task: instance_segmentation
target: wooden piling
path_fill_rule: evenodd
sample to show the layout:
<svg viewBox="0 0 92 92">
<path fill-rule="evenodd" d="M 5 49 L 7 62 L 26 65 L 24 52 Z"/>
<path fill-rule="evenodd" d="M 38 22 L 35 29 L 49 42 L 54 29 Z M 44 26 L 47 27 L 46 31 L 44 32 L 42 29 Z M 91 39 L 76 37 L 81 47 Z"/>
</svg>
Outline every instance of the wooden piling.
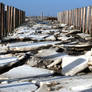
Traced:
<svg viewBox="0 0 92 92">
<path fill-rule="evenodd" d="M 8 35 L 8 34 L 13 32 L 14 28 L 15 28 L 24 23 L 25 21 L 25 12 L 21 10 L 10 6 L 6 6 L 2 3 L 0 3 L 0 39 L 4 38 L 3 37 Z"/>
<path fill-rule="evenodd" d="M 62 12 L 60 12 L 58 17 L 58 21 L 60 21 L 60 23 L 65 23 L 69 25 L 70 27 L 70 25 L 74 25 L 76 27 L 74 28 L 80 29 L 80 31 L 84 33 L 88 33 L 92 35 L 92 6 L 88 6 L 88 7 L 77 8 L 75 9 L 69 10 Z"/>
<path fill-rule="evenodd" d="M 4 4 L 0 3 L 0 38 L 1 40 L 4 35 Z"/>
</svg>

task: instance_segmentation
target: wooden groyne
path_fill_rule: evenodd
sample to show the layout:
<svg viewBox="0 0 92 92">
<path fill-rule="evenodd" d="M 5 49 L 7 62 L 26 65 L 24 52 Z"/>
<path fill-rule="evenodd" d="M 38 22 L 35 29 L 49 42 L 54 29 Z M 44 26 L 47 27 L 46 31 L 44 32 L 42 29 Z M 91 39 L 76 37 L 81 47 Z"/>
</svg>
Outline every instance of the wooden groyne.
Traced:
<svg viewBox="0 0 92 92">
<path fill-rule="evenodd" d="M 6 36 L 10 33 L 13 32 L 14 29 L 25 22 L 25 12 L 21 10 L 10 6 L 6 6 L 2 3 L 0 3 L 0 39 L 1 39 Z"/>
<path fill-rule="evenodd" d="M 58 13 L 58 20 L 60 23 L 64 23 L 70 25 L 74 25 L 75 27 L 76 28 L 81 30 L 81 32 L 88 33 L 92 35 L 92 6 L 90 6 L 86 7 L 78 8 L 74 9 L 61 12 Z"/>
</svg>

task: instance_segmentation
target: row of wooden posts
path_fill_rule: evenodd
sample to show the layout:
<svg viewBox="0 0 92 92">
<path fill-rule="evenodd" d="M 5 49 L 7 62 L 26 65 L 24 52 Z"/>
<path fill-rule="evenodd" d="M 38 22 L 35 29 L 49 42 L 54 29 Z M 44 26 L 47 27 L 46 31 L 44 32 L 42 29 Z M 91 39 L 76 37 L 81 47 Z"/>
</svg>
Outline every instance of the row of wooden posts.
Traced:
<svg viewBox="0 0 92 92">
<path fill-rule="evenodd" d="M 2 3 L 0 3 L 0 39 L 1 39 L 6 36 L 10 33 L 12 33 L 14 29 L 25 22 L 25 12 L 21 10 L 10 6 L 6 6 Z"/>
<path fill-rule="evenodd" d="M 75 27 L 76 28 L 81 30 L 81 32 L 88 33 L 92 35 L 92 6 L 90 6 L 86 7 L 78 8 L 74 9 L 61 12 L 58 13 L 58 21 L 61 23 L 68 24 L 69 26 L 74 25 Z"/>
</svg>

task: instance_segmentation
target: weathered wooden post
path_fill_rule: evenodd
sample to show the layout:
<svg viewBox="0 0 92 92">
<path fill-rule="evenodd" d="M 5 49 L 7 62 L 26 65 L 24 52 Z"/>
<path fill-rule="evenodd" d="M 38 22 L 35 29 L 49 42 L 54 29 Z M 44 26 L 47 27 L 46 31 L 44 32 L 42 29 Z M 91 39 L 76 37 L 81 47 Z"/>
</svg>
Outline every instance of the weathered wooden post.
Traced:
<svg viewBox="0 0 92 92">
<path fill-rule="evenodd" d="M 60 23 L 62 23 L 62 12 L 60 12 Z"/>
<path fill-rule="evenodd" d="M 77 29 L 77 9 L 75 9 L 75 26 Z"/>
<path fill-rule="evenodd" d="M 75 27 L 75 8 L 73 11 L 73 24 Z"/>
<path fill-rule="evenodd" d="M 10 16 L 11 21 L 11 25 L 10 28 L 11 26 L 10 31 L 11 33 L 13 30 L 13 7 L 10 7 L 11 12 L 9 13 L 11 13 Z"/>
<path fill-rule="evenodd" d="M 4 35 L 4 4 L 0 3 L 0 38 L 1 40 Z"/>
<path fill-rule="evenodd" d="M 74 26 L 74 10 L 72 10 L 72 23 Z"/>
<path fill-rule="evenodd" d="M 22 12 L 22 24 L 23 22 L 23 10 Z"/>
<path fill-rule="evenodd" d="M 63 23 L 63 12 L 61 12 L 61 23 Z"/>
<path fill-rule="evenodd" d="M 70 10 L 70 25 L 72 25 L 72 10 Z"/>
<path fill-rule="evenodd" d="M 9 6 L 9 33 L 11 33 L 11 24 L 12 26 L 11 22 L 11 18 L 12 20 L 11 15 L 11 6 Z"/>
<path fill-rule="evenodd" d="M 12 10 L 12 32 L 14 29 L 14 7 L 10 7 L 12 8 L 11 12 Z"/>
<path fill-rule="evenodd" d="M 7 23 L 6 27 L 7 35 L 9 34 L 10 30 L 10 7 L 8 6 L 6 6 L 6 25 Z"/>
<path fill-rule="evenodd" d="M 13 17 L 14 15 L 13 20 L 13 27 L 14 29 L 16 25 L 15 24 L 16 16 L 15 18 L 16 14 L 16 8 L 14 8 L 13 11 Z"/>
<path fill-rule="evenodd" d="M 24 15 L 23 20 L 24 18 L 24 24 L 25 22 L 25 15 L 26 17 L 25 12 L 24 10 Z"/>
<path fill-rule="evenodd" d="M 20 22 L 22 25 L 22 10 L 20 13 Z"/>
<path fill-rule="evenodd" d="M 79 8 L 80 15 L 79 20 L 79 28 L 81 32 L 81 26 L 82 22 L 81 17 L 81 8 Z"/>
<path fill-rule="evenodd" d="M 80 27 L 80 31 L 83 32 L 83 8 L 81 8 L 81 16 Z"/>
<path fill-rule="evenodd" d="M 18 27 L 18 9 L 16 7 L 16 11 L 14 12 L 16 12 L 15 17 L 15 28 Z"/>
<path fill-rule="evenodd" d="M 85 26 L 86 20 L 86 7 L 84 7 L 83 10 L 83 31 L 85 34 L 85 30 L 86 26 L 85 28 L 86 24 Z"/>
<path fill-rule="evenodd" d="M 87 24 L 86 29 L 86 33 L 89 33 L 89 27 L 90 23 L 89 25 L 90 19 L 90 6 L 88 6 L 87 9 L 87 15 L 86 26 Z"/>
<path fill-rule="evenodd" d="M 68 24 L 68 11 L 66 11 L 66 24 Z"/>
<path fill-rule="evenodd" d="M 71 24 L 71 11 L 69 9 L 69 27 Z"/>
<path fill-rule="evenodd" d="M 18 22 L 17 20 L 17 26 L 19 26 L 19 9 L 17 9 L 17 18 Z"/>
<path fill-rule="evenodd" d="M 80 29 L 80 9 L 78 7 L 77 11 L 78 17 L 77 15 L 78 21 L 76 22 L 78 22 L 77 26 L 79 27 L 76 28 Z"/>
<path fill-rule="evenodd" d="M 90 28 L 91 40 L 92 38 L 92 5 L 91 7 L 91 11 L 90 22 Z"/>
<path fill-rule="evenodd" d="M 1 39 L 5 36 L 7 36 L 10 32 L 11 34 L 12 30 L 15 30 L 13 29 L 19 26 L 19 25 L 25 22 L 25 12 L 10 6 L 4 6 L 4 4 L 0 3 L 0 39 Z"/>
<path fill-rule="evenodd" d="M 21 12 L 19 9 L 19 26 L 21 23 L 20 24 L 21 19 L 21 14 L 20 16 Z"/>
<path fill-rule="evenodd" d="M 71 10 L 71 22 L 72 20 L 71 25 L 73 25 L 73 10 Z"/>
</svg>

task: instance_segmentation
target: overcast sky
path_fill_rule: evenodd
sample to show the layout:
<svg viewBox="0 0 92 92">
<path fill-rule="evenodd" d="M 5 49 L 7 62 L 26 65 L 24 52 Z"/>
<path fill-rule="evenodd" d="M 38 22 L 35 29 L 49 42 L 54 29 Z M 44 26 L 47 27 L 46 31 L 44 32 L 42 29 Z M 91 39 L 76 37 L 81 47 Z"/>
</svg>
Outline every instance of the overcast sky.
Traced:
<svg viewBox="0 0 92 92">
<path fill-rule="evenodd" d="M 30 16 L 36 16 L 37 14 L 37 16 L 41 15 L 42 11 L 43 12 L 45 16 L 56 16 L 57 14 L 57 12 L 69 9 L 82 7 L 85 6 L 92 5 L 92 0 L 0 0 L 0 2 L 2 2 L 7 5 L 11 5 L 17 8 L 18 8 L 22 9 L 26 11 L 26 15 L 28 16 L 32 15 Z"/>
</svg>

